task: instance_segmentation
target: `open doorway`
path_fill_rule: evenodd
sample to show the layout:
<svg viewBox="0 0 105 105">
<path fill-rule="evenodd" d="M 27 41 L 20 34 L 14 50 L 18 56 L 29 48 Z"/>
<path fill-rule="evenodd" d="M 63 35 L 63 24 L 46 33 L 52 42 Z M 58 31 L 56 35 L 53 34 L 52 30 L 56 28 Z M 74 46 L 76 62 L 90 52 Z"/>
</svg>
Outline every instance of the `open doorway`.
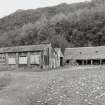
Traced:
<svg viewBox="0 0 105 105">
<path fill-rule="evenodd" d="M 60 66 L 63 66 L 63 57 L 60 57 Z"/>
<path fill-rule="evenodd" d="M 102 59 L 102 65 L 105 65 L 105 59 Z"/>
</svg>

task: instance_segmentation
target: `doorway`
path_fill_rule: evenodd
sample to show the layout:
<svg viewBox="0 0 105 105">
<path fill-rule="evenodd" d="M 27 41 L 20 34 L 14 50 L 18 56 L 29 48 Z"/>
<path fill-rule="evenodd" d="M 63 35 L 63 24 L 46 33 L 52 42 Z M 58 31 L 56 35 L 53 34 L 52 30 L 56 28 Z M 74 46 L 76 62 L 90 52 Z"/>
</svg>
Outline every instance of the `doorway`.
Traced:
<svg viewBox="0 0 105 105">
<path fill-rule="evenodd" d="M 60 57 L 60 66 L 63 66 L 63 57 Z"/>
</svg>

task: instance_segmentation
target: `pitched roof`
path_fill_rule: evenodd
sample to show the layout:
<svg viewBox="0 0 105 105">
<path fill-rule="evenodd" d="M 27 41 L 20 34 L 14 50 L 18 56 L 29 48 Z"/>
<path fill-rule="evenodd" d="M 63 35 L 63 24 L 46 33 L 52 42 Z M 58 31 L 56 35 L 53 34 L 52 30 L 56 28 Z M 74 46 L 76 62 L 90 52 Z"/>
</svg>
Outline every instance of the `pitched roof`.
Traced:
<svg viewBox="0 0 105 105">
<path fill-rule="evenodd" d="M 54 48 L 57 53 L 60 49 L 61 50 L 60 48 Z"/>
<path fill-rule="evenodd" d="M 98 46 L 94 47 L 85 47 L 71 48 L 66 48 L 65 51 L 64 55 L 65 59 L 101 59 L 105 58 L 105 46 Z"/>
<path fill-rule="evenodd" d="M 23 52 L 30 51 L 41 51 L 50 46 L 52 45 L 50 44 L 40 44 L 38 45 L 29 45 L 25 46 L 27 45 L 23 46 L 19 46 L 11 47 L 6 47 L 0 48 L 0 53 L 11 52 L 21 52 L 25 51 Z"/>
<path fill-rule="evenodd" d="M 61 49 L 62 48 L 54 48 L 57 53 L 60 53 L 60 57 L 64 57 L 62 52 Z"/>
</svg>

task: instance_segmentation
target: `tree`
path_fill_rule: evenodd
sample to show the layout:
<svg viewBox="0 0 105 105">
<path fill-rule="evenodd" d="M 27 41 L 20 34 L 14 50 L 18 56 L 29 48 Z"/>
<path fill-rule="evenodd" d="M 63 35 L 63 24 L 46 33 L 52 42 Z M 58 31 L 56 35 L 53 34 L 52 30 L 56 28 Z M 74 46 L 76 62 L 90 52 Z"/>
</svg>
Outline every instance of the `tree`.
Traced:
<svg viewBox="0 0 105 105">
<path fill-rule="evenodd" d="M 35 26 L 37 30 L 38 38 L 39 42 L 41 42 L 45 40 L 46 40 L 49 35 L 49 21 L 44 14 L 35 24 Z"/>
</svg>

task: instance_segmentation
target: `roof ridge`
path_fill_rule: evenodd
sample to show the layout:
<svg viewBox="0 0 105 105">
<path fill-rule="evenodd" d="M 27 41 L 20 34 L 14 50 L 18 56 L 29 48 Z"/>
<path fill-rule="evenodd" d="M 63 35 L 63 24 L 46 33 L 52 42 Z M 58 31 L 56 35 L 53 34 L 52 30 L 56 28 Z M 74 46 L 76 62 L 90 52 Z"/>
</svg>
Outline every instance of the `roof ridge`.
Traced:
<svg viewBox="0 0 105 105">
<path fill-rule="evenodd" d="M 20 47 L 24 47 L 33 46 L 37 46 L 46 45 L 50 45 L 48 44 L 35 44 L 33 45 L 25 45 L 13 46 L 4 47 L 0 47 L 0 49 L 3 48 L 9 48 Z"/>
<path fill-rule="evenodd" d="M 95 48 L 99 47 L 97 48 L 105 47 L 105 46 L 94 46 L 90 47 L 79 47 L 67 48 L 64 49 L 72 49 L 83 48 Z"/>
<path fill-rule="evenodd" d="M 13 52 L 26 51 L 38 51 L 45 50 L 43 49 L 49 47 L 50 44 L 40 44 L 38 45 L 30 45 L 16 46 L 4 47 L 0 48 L 0 53 L 5 52 Z"/>
</svg>

